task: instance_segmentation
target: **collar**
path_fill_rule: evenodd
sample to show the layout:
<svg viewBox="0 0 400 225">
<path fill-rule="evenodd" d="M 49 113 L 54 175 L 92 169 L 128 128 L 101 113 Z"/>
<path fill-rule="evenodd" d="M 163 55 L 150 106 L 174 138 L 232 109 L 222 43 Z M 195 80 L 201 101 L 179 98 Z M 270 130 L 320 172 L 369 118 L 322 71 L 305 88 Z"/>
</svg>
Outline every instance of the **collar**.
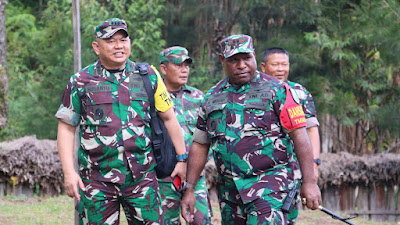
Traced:
<svg viewBox="0 0 400 225">
<path fill-rule="evenodd" d="M 190 90 L 186 84 L 182 86 L 181 90 L 183 90 L 185 92 L 191 93 L 192 92 L 191 88 Z"/>
<path fill-rule="evenodd" d="M 129 58 L 125 64 L 125 67 L 118 70 L 109 70 L 104 67 L 101 62 L 100 59 L 98 59 L 95 65 L 96 74 L 94 75 L 97 77 L 103 76 L 102 70 L 103 70 L 107 71 L 106 75 L 107 77 L 110 73 L 111 74 L 118 72 L 126 72 L 133 73 L 134 71 L 135 64 L 136 63 L 132 62 Z"/>
<path fill-rule="evenodd" d="M 134 73 L 134 69 L 135 65 L 134 62 L 133 62 L 128 59 L 123 70 L 119 70 L 118 72 L 115 70 L 108 70 L 101 64 L 100 59 L 96 62 L 95 66 L 94 70 L 95 70 L 94 76 L 97 77 L 102 77 L 107 80 L 114 83 L 118 83 L 118 80 L 125 80 L 126 78 L 127 77 L 133 73 Z M 116 72 L 121 74 L 119 76 L 117 75 L 116 77 Z"/>
<path fill-rule="evenodd" d="M 176 93 L 177 94 L 182 92 L 186 92 L 190 93 L 193 91 L 186 85 L 185 85 L 181 86 L 181 88 L 177 91 L 169 92 L 172 93 Z"/>
</svg>

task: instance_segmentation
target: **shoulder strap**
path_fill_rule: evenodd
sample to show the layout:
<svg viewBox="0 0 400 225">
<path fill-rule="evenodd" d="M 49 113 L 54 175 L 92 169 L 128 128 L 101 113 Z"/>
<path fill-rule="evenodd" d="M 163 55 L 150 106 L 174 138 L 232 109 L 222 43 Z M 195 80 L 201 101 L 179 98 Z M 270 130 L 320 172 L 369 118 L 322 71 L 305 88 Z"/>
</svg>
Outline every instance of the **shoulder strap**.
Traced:
<svg viewBox="0 0 400 225">
<path fill-rule="evenodd" d="M 135 63 L 129 60 L 127 62 L 129 70 L 130 73 L 134 73 L 135 69 Z"/>
<path fill-rule="evenodd" d="M 157 115 L 155 107 L 155 103 L 154 94 L 151 84 L 150 78 L 148 74 L 148 63 L 136 63 L 136 70 L 138 71 L 142 78 L 147 94 L 149 98 L 150 104 L 151 127 L 153 130 L 157 135 L 154 136 L 154 138 L 159 136 L 162 132 L 162 131 L 159 124 L 157 119 Z M 161 143 L 161 141 L 159 140 L 153 140 L 153 144 L 157 145 L 157 142 Z"/>
<path fill-rule="evenodd" d="M 101 77 L 102 75 L 101 65 L 100 60 L 99 60 L 96 65 L 95 71 L 95 75 L 93 76 L 97 77 Z"/>
</svg>

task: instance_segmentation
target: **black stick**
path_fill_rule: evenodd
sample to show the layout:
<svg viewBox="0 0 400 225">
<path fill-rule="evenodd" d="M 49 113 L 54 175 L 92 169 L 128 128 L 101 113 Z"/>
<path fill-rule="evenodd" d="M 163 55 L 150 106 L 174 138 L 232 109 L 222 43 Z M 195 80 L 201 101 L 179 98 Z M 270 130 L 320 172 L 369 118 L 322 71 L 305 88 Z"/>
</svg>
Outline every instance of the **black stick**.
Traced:
<svg viewBox="0 0 400 225">
<path fill-rule="evenodd" d="M 332 216 L 333 219 L 337 219 L 341 221 L 347 223 L 345 224 L 354 225 L 356 224 L 350 222 L 350 220 L 349 222 L 347 217 L 346 219 L 342 217 L 327 209 L 322 206 L 317 207 L 323 212 L 331 216 Z"/>
</svg>

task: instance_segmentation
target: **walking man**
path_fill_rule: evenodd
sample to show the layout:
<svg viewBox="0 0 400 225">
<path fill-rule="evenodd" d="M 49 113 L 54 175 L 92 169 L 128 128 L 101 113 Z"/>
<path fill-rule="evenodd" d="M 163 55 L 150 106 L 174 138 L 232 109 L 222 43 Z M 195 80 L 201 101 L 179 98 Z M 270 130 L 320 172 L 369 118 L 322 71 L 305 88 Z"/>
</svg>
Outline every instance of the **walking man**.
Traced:
<svg viewBox="0 0 400 225">
<path fill-rule="evenodd" d="M 91 45 L 100 59 L 70 77 L 62 97 L 62 103 L 55 116 L 59 119 L 57 143 L 64 175 L 65 191 L 68 196 L 77 198 L 79 202 L 76 207 L 79 213 L 80 224 L 119 224 L 120 204 L 123 208 L 129 224 L 163 224 L 163 218 L 158 184 L 155 171 L 155 159 L 152 151 L 150 121 L 150 104 L 141 77 L 135 70 L 135 63 L 129 60 L 131 50 L 126 21 L 118 18 L 112 18 L 101 23 L 95 27 L 95 40 Z M 153 69 L 149 68 L 149 75 L 155 92 L 154 97 L 159 116 L 163 120 L 175 146 L 178 155 L 185 155 L 185 150 L 183 137 L 180 127 L 173 110 L 173 104 L 162 80 Z M 75 128 L 80 127 L 78 156 L 79 174 L 75 173 L 73 157 Z M 186 163 L 178 162 L 172 175 L 185 179 Z"/>
<path fill-rule="evenodd" d="M 274 77 L 279 80 L 287 84 L 296 92 L 295 94 L 299 97 L 301 105 L 305 114 L 307 126 L 306 125 L 306 130 L 310 140 L 312 147 L 314 159 L 314 172 L 318 180 L 318 167 L 322 161 L 319 159 L 320 151 L 320 142 L 318 128 L 319 124 L 318 120 L 316 116 L 316 110 L 312 95 L 306 88 L 299 84 L 288 80 L 289 72 L 290 69 L 289 54 L 285 49 L 277 47 L 266 49 L 263 55 L 263 61 L 260 65 L 262 72 L 269 75 Z M 299 201 L 297 201 L 296 205 L 288 215 L 288 224 L 295 224 L 298 214 L 298 207 Z"/>
<path fill-rule="evenodd" d="M 218 57 L 227 76 L 208 91 L 202 103 L 188 160 L 187 189 L 183 198 L 181 212 L 186 221 L 192 221 L 195 201 L 193 192 L 198 178 L 203 168 L 207 158 L 208 148 L 212 149 L 218 172 L 218 180 L 217 187 L 223 224 L 287 224 L 287 217 L 282 211 L 282 205 L 289 191 L 295 186 L 295 182 L 302 176 L 303 182 L 301 189 L 301 196 L 307 199 L 307 207 L 316 210 L 321 203 L 321 195 L 313 171 L 311 145 L 305 130 L 306 122 L 303 111 L 297 98 L 291 94 L 290 88 L 274 78 L 256 70 L 257 65 L 251 36 L 239 34 L 227 37 L 221 41 L 222 52 Z M 294 158 L 295 151 L 299 164 Z M 300 165 L 301 174 L 297 172 Z"/>
<path fill-rule="evenodd" d="M 192 137 L 196 124 L 199 109 L 204 96 L 203 92 L 193 87 L 186 85 L 188 81 L 192 59 L 189 57 L 187 49 L 179 46 L 175 46 L 163 50 L 160 54 L 160 70 L 164 76 L 164 82 L 174 104 L 174 109 L 179 123 L 183 131 L 186 149 L 186 154 L 188 154 L 192 141 Z M 169 177 L 159 181 L 160 186 L 165 225 L 170 224 L 180 224 L 180 207 L 181 199 L 183 194 L 174 188 L 172 183 L 173 179 Z M 193 225 L 212 224 L 211 219 L 212 209 L 209 200 L 205 177 L 205 173 L 203 170 L 197 183 L 195 191 L 196 204 L 195 204 Z M 187 156 L 180 160 L 187 161 Z"/>
</svg>

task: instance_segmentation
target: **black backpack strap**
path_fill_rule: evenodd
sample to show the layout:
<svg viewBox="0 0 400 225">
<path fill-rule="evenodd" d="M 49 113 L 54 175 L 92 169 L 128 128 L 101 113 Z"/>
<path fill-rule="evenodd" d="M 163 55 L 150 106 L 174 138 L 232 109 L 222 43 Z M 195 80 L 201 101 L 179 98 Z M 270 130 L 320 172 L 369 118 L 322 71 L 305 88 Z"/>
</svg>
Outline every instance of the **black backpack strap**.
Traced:
<svg viewBox="0 0 400 225">
<path fill-rule="evenodd" d="M 97 77 L 101 77 L 102 75 L 101 65 L 100 61 L 100 59 L 97 63 L 95 70 L 95 75 L 93 76 Z"/>
<path fill-rule="evenodd" d="M 162 131 L 159 123 L 157 119 L 157 117 L 158 117 L 156 112 L 155 105 L 154 92 L 152 88 L 150 78 L 148 74 L 148 67 L 149 67 L 148 63 L 136 63 L 136 70 L 138 71 L 142 78 L 147 94 L 149 98 L 150 104 L 151 127 L 153 131 L 154 131 L 156 135 L 152 135 L 152 139 L 154 150 L 157 151 L 161 148 L 161 144 L 160 135 L 162 135 Z"/>
</svg>

